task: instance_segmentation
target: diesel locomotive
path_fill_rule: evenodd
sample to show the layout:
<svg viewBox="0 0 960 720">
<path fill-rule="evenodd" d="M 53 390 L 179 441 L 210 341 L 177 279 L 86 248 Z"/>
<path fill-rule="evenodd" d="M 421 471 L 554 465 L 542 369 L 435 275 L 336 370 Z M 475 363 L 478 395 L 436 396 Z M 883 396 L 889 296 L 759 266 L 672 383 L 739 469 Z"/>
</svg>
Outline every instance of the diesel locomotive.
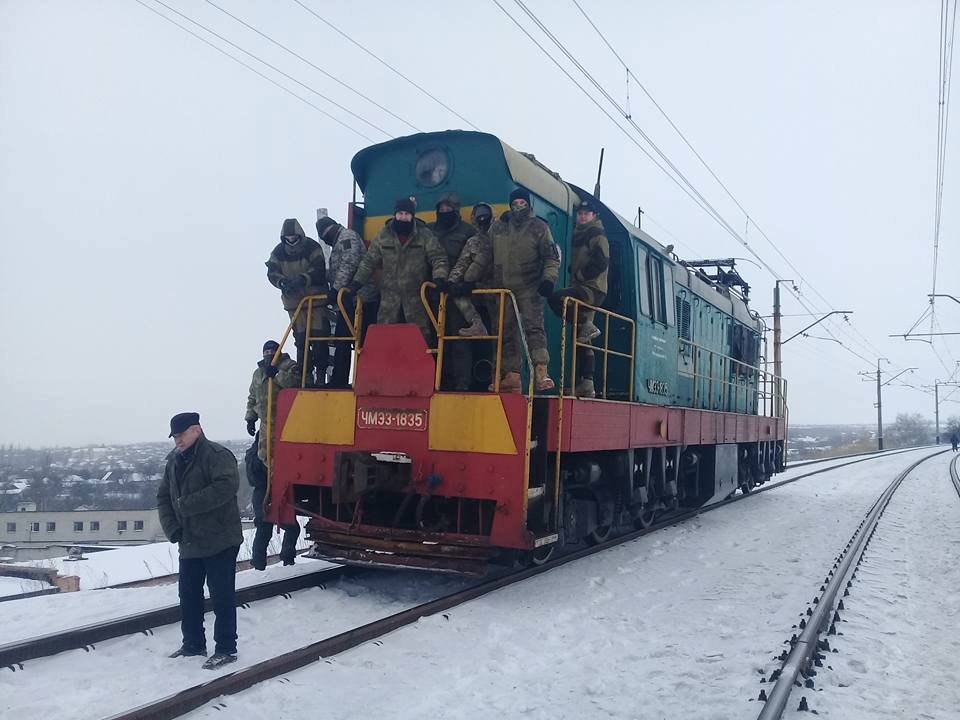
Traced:
<svg viewBox="0 0 960 720">
<path fill-rule="evenodd" d="M 609 292 L 593 321 L 603 332 L 592 344 L 596 360 L 596 399 L 572 397 L 579 343 L 576 326 L 578 300 L 567 299 L 562 318 L 547 310 L 546 327 L 555 391 L 535 393 L 527 356 L 522 393 L 498 392 L 502 330 L 480 339 L 444 335 L 445 296 L 424 285 L 422 299 L 437 335 L 430 347 L 415 324 L 372 325 L 362 338 L 361 305 L 345 297 L 305 299 L 297 312 L 322 312 L 325 301 L 334 305 L 354 344 L 354 379 L 350 389 L 302 388 L 281 389 L 269 429 L 269 519 L 282 524 L 307 515 L 307 531 L 318 556 L 340 563 L 483 574 L 492 563 L 544 563 L 564 544 L 595 543 L 626 530 L 650 525 L 658 515 L 706 505 L 758 485 L 783 468 L 787 427 L 786 383 L 760 368 L 764 323 L 747 305 L 748 285 L 720 262 L 686 262 L 583 189 L 565 181 L 531 155 L 514 150 L 492 134 L 448 130 L 409 136 L 368 147 L 353 157 L 354 196 L 347 223 L 369 243 L 390 217 L 396 197 L 415 196 L 421 220 L 432 221 L 437 200 L 452 190 L 461 196 L 465 221 L 474 203 L 485 202 L 504 212 L 510 192 L 520 185 L 531 193 L 534 212 L 548 224 L 563 258 L 569 258 L 576 205 L 586 197 L 597 204 L 610 247 Z M 470 393 L 441 390 L 442 366 L 454 342 L 473 342 L 476 382 Z M 517 312 L 507 289 L 480 289 L 495 316 Z M 569 284 L 563 261 L 559 286 Z"/>
</svg>

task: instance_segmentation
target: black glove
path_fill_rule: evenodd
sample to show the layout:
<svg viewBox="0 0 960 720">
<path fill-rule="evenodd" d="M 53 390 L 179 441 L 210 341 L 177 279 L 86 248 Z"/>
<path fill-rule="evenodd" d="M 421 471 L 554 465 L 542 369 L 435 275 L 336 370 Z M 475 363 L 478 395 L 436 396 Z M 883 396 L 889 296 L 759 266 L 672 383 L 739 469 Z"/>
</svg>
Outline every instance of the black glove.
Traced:
<svg viewBox="0 0 960 720">
<path fill-rule="evenodd" d="M 170 542 L 174 544 L 179 543 L 182 537 L 182 530 L 176 530 L 170 538 Z"/>
<path fill-rule="evenodd" d="M 256 420 L 247 420 L 246 423 L 247 431 L 250 436 L 254 436 L 256 433 Z"/>
<path fill-rule="evenodd" d="M 539 285 L 538 291 L 541 296 L 545 297 L 549 297 L 553 294 L 555 285 L 554 282 L 547 280 L 542 280 Z"/>
<path fill-rule="evenodd" d="M 360 291 L 363 286 L 361 282 L 355 280 L 350 282 L 350 284 L 345 288 L 352 294 L 356 294 Z"/>
<path fill-rule="evenodd" d="M 434 282 L 438 291 L 442 293 L 448 293 L 450 289 L 450 285 L 446 278 L 435 279 Z"/>
<path fill-rule="evenodd" d="M 263 371 L 264 375 L 268 378 L 273 378 L 277 376 L 279 370 L 278 366 L 271 364 L 264 366 Z"/>
<path fill-rule="evenodd" d="M 297 276 L 292 278 L 287 278 L 285 287 L 283 289 L 289 292 L 299 290 L 306 286 L 306 282 L 302 276 Z"/>
<path fill-rule="evenodd" d="M 290 283 L 289 279 L 285 278 L 279 278 L 278 285 L 282 292 L 287 292 L 290 288 Z"/>
<path fill-rule="evenodd" d="M 465 297 L 469 296 L 474 288 L 475 283 L 465 282 L 460 282 L 451 285 L 450 290 L 450 294 L 456 297 Z"/>
</svg>

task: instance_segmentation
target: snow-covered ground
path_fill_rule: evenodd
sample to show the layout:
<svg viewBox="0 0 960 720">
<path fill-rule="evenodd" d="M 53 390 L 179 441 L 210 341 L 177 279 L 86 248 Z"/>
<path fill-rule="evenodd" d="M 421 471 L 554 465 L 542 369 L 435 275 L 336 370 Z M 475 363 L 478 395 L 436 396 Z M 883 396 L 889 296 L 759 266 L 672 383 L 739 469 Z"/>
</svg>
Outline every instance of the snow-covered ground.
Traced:
<svg viewBox="0 0 960 720">
<path fill-rule="evenodd" d="M 40 580 L 0 576 L 0 597 L 8 597 L 47 589 L 52 586 Z"/>
<path fill-rule="evenodd" d="M 761 673 L 770 671 L 799 614 L 816 592 L 832 561 L 871 504 L 896 473 L 916 459 L 916 452 L 858 464 L 767 492 L 490 595 L 397 632 L 383 639 L 285 676 L 285 683 L 269 682 L 238 695 L 220 699 L 223 713 L 232 718 L 292 717 L 320 704 L 332 718 L 359 718 L 380 716 L 450 718 L 718 718 L 749 717 L 760 710 L 756 701 Z M 220 710 L 208 707 L 195 712 L 194 718 L 223 718 Z"/>
<path fill-rule="evenodd" d="M 960 652 L 960 499 L 949 479 L 948 466 L 952 455 L 946 454 L 922 466 L 905 480 L 885 511 L 844 604 L 838 636 L 829 638 L 837 653 L 829 653 L 826 667 L 817 676 L 817 686 L 824 692 L 805 692 L 811 707 L 822 717 L 850 720 L 889 718 L 960 718 L 960 686 L 957 663 Z M 793 713 L 792 717 L 810 717 L 803 713 Z"/>
<path fill-rule="evenodd" d="M 150 579 L 178 572 L 178 550 L 176 545 L 168 542 L 160 542 L 145 545 L 129 546 L 87 554 L 84 560 L 73 561 L 63 557 L 30 561 L 22 564 L 46 568 L 56 568 L 59 574 L 66 576 L 74 575 L 80 577 L 80 590 L 88 590 Z M 238 560 L 247 560 L 251 557 L 254 529 L 244 530 L 244 540 L 238 555 Z M 279 554 L 282 535 L 273 533 L 267 554 Z M 305 533 L 301 533 L 298 543 L 298 549 L 304 549 L 312 545 L 305 540 Z M 306 524 L 306 518 L 301 518 L 302 523 Z"/>
<path fill-rule="evenodd" d="M 542 718 L 643 717 L 745 718 L 758 711 L 759 672 L 770 670 L 798 614 L 817 590 L 827 568 L 876 496 L 897 472 L 928 450 L 863 462 L 764 493 L 500 591 L 390 635 L 379 645 L 369 644 L 286 676 L 288 682 L 271 682 L 224 700 L 226 715 L 208 706 L 193 715 L 206 718 L 282 718 L 299 716 L 320 702 L 326 716 L 337 718 L 399 717 L 480 718 L 493 716 Z M 27 663 L 23 672 L 0 671 L 0 717 L 86 718 L 107 715 L 213 677 L 200 669 L 201 659 L 168 660 L 165 655 L 179 644 L 179 627 L 157 628 L 156 634 L 101 642 L 93 652 L 74 651 Z M 260 602 L 239 612 L 240 661 L 224 673 L 455 590 L 463 580 L 417 573 L 383 572 Z M 176 602 L 176 585 L 147 588 L 87 591 L 3 603 L 0 637 L 9 641 Z M 297 566 L 239 573 L 238 584 L 309 567 L 299 560 Z M 783 477 L 810 471 L 798 468 Z"/>
</svg>

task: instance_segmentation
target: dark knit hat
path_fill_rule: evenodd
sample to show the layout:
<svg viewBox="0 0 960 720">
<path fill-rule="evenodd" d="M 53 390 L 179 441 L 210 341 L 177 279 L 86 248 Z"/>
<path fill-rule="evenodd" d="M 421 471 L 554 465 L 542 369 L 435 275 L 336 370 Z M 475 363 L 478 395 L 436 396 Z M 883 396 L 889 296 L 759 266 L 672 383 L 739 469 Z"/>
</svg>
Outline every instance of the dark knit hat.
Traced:
<svg viewBox="0 0 960 720">
<path fill-rule="evenodd" d="M 408 197 L 403 197 L 396 200 L 394 210 L 394 212 L 408 212 L 412 214 L 416 214 L 416 206 L 412 198 Z"/>
<path fill-rule="evenodd" d="M 263 344 L 262 351 L 265 352 L 269 349 L 275 352 L 279 347 L 279 343 L 274 340 L 268 340 Z"/>
<path fill-rule="evenodd" d="M 531 197 L 529 192 L 526 188 L 518 187 L 513 190 L 510 194 L 509 199 L 509 203 L 512 204 L 515 200 L 522 199 L 526 201 L 529 206 L 531 203 Z"/>
<path fill-rule="evenodd" d="M 324 234 L 329 228 L 338 224 L 333 218 L 327 216 L 316 220 L 316 226 L 318 237 L 322 238 Z"/>
<path fill-rule="evenodd" d="M 597 202 L 590 198 L 584 198 L 577 207 L 577 212 L 582 211 L 587 211 L 595 213 L 599 213 L 599 208 Z"/>
<path fill-rule="evenodd" d="M 170 421 L 170 433 L 168 437 L 172 437 L 176 434 L 181 433 L 191 427 L 200 423 L 200 417 L 198 413 L 194 412 L 185 412 L 174 415 Z"/>
</svg>

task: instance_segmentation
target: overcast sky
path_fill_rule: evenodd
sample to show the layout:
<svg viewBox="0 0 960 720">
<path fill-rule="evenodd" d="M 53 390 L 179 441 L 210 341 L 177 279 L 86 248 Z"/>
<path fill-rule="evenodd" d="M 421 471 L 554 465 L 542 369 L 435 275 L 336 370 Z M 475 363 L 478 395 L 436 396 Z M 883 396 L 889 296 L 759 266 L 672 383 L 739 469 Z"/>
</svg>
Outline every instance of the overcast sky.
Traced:
<svg viewBox="0 0 960 720">
<path fill-rule="evenodd" d="M 37 445 L 163 440 L 171 413 L 198 410 L 209 437 L 241 438 L 247 385 L 264 339 L 280 335 L 287 320 L 263 267 L 285 217 L 296 216 L 311 235 L 318 205 L 342 221 L 351 193 L 350 158 L 369 142 L 130 0 L 95 2 L 0 0 L 0 336 L 6 349 L 0 379 L 0 442 Z M 960 355 L 960 341 L 930 346 L 886 337 L 907 330 L 925 309 L 932 279 L 937 116 L 939 4 L 931 0 L 837 2 L 701 1 L 582 2 L 595 24 L 806 282 L 801 284 L 804 300 L 820 308 L 853 309 L 852 326 L 825 325 L 864 362 L 835 341 L 797 338 L 783 348 L 793 423 L 875 422 L 875 386 L 860 379 L 881 352 L 897 369 L 918 366 L 913 385 L 947 379 Z M 542 161 L 573 183 L 592 188 L 600 146 L 606 147 L 602 199 L 627 217 L 644 207 L 643 226 L 685 258 L 748 254 L 663 174 L 490 2 L 304 2 L 478 126 Z M 425 131 L 465 127 L 465 123 L 367 56 L 291 0 L 215 0 L 236 15 Z M 241 26 L 202 0 L 163 0 L 397 137 L 413 130 Z M 623 105 L 626 91 L 624 69 L 569 1 L 528 0 L 528 6 Z M 746 219 L 631 81 L 631 116 L 742 235 Z M 938 288 L 960 296 L 957 274 L 955 144 L 948 148 Z M 934 415 L 932 395 L 890 384 L 883 395 L 886 420 L 903 411 Z M 246 61 L 379 143 L 389 137 L 246 57 Z M 745 261 L 739 269 L 753 286 L 752 308 L 770 314 L 773 277 Z M 801 279 L 751 225 L 746 240 L 782 277 Z M 936 306 L 943 331 L 960 331 L 960 306 L 946 300 Z M 511 0 L 502 5 L 549 49 L 557 52 Z M 786 317 L 784 338 L 811 322 L 810 317 Z M 960 393 L 940 407 L 944 415 L 960 414 Z M 785 292 L 784 314 L 807 312 Z"/>
</svg>

